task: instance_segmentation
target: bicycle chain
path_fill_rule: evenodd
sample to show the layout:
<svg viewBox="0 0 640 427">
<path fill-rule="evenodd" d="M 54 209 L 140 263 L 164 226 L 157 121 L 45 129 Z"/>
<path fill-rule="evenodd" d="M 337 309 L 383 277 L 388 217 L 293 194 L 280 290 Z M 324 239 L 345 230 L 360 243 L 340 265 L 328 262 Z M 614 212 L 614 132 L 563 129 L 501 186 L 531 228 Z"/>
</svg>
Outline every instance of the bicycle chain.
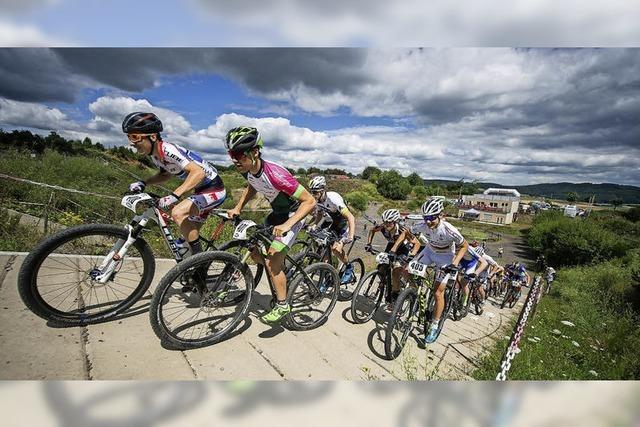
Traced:
<svg viewBox="0 0 640 427">
<path fill-rule="evenodd" d="M 501 369 L 496 377 L 496 381 L 505 381 L 507 378 L 507 374 L 511 367 L 511 363 L 515 357 L 517 348 L 524 331 L 525 326 L 532 309 L 539 301 L 538 295 L 540 291 L 540 276 L 536 276 L 535 280 L 526 302 L 524 309 L 511 340 L 506 354 L 501 363 Z"/>
</svg>

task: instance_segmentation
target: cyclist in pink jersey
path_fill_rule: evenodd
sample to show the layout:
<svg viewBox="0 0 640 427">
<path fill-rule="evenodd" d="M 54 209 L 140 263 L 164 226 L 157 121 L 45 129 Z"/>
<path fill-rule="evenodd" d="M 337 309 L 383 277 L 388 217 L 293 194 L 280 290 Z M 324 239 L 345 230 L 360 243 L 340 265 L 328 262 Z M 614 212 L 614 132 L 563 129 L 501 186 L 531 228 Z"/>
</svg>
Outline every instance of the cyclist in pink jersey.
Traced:
<svg viewBox="0 0 640 427">
<path fill-rule="evenodd" d="M 272 310 L 259 318 L 265 323 L 277 323 L 292 310 L 286 300 L 287 282 L 283 269 L 286 250 L 290 247 L 303 224 L 303 219 L 316 207 L 316 202 L 312 195 L 282 166 L 262 159 L 261 150 L 263 143 L 256 128 L 250 127 L 237 127 L 229 131 L 226 137 L 226 147 L 235 167 L 247 178 L 249 184 L 234 208 L 228 211 L 230 218 L 238 215 L 249 200 L 258 192 L 262 193 L 269 201 L 273 210 L 267 217 L 266 223 L 274 226 L 273 233 L 274 239 L 268 250 L 265 267 L 273 282 L 276 294 L 277 302 Z M 253 257 L 259 262 L 259 257 Z"/>
</svg>

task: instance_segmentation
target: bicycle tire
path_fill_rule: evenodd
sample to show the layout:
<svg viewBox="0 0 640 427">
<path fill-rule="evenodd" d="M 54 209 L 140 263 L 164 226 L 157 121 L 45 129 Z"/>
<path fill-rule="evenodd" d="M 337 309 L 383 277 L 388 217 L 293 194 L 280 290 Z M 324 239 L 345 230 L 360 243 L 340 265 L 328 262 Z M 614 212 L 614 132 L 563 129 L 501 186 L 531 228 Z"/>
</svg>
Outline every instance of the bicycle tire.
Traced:
<svg viewBox="0 0 640 427">
<path fill-rule="evenodd" d="M 518 291 L 518 292 L 514 294 L 511 300 L 508 305 L 509 305 L 509 308 L 513 308 L 517 303 L 519 300 L 521 296 L 521 290 Z"/>
<path fill-rule="evenodd" d="M 85 238 L 91 238 L 94 242 L 97 237 L 109 237 L 126 240 L 128 236 L 128 232 L 124 227 L 110 224 L 86 224 L 68 228 L 53 235 L 42 241 L 31 251 L 22 264 L 18 277 L 18 291 L 23 302 L 33 313 L 46 320 L 58 325 L 67 326 L 78 326 L 105 321 L 125 311 L 137 302 L 149 288 L 155 272 L 155 261 L 152 250 L 142 238 L 138 238 L 132 245 L 139 253 L 143 264 L 142 275 L 137 285 L 133 288 L 126 286 L 131 290 L 127 296 L 118 303 L 103 310 L 89 314 L 76 311 L 64 311 L 53 307 L 46 301 L 38 288 L 38 274 L 45 260 L 59 258 L 59 255 L 49 258 L 56 250 L 71 242 Z M 78 288 L 79 294 L 73 302 L 86 306 L 85 297 L 81 288 L 81 284 L 87 284 L 84 279 L 70 286 Z M 88 296 L 91 300 L 91 295 L 94 289 L 99 307 L 105 305 L 98 300 L 99 286 L 103 287 L 108 297 L 108 284 L 102 284 L 95 286 L 90 282 Z M 80 274 L 80 256 L 91 264 L 91 257 L 96 255 L 80 254 L 69 255 L 77 258 L 78 268 Z M 55 262 L 61 263 L 67 267 L 74 267 L 73 264 L 62 263 L 59 259 Z M 124 296 L 128 291 L 117 290 Z M 111 288 L 112 293 L 117 297 L 115 290 Z M 113 277 L 117 276 L 121 271 L 117 271 Z M 45 286 L 56 286 L 47 283 Z M 106 256 L 109 252 L 100 255 Z"/>
<path fill-rule="evenodd" d="M 385 330 L 385 342 L 384 347 L 387 360 L 392 360 L 398 357 L 402 351 L 410 334 L 413 324 L 413 318 L 417 308 L 417 294 L 415 288 L 411 287 L 407 287 L 401 293 L 397 299 L 387 326 Z M 400 323 L 401 336 L 397 346 L 393 349 L 394 337 L 393 331 L 395 331 L 397 323 Z M 399 322 L 401 316 L 406 316 L 402 323 Z M 405 306 L 405 302 L 408 302 L 408 306 Z"/>
<path fill-rule="evenodd" d="M 337 301 L 339 290 L 339 278 L 336 269 L 328 263 L 315 263 L 305 268 L 306 276 L 302 274 L 296 274 L 292 282 L 288 285 L 287 300 L 291 305 L 291 313 L 289 313 L 283 323 L 288 329 L 298 331 L 304 331 L 314 329 L 325 323 L 335 306 Z M 320 288 L 320 282 L 326 280 L 331 280 L 331 285 L 326 286 L 325 292 L 319 293 L 314 290 Z M 324 299 L 328 299 L 328 306 L 322 310 L 314 310 L 313 306 L 318 306 Z M 309 312 L 316 311 L 320 313 L 318 318 L 312 321 L 303 321 L 309 318 Z M 307 282 L 313 281 L 316 274 L 318 274 L 318 284 Z M 299 296 L 300 302 L 296 296 Z"/>
<path fill-rule="evenodd" d="M 500 309 L 504 309 L 507 304 L 507 303 L 511 297 L 511 292 L 512 294 L 511 288 L 510 288 L 506 290 L 503 300 L 500 307 L 502 308 Z"/>
<path fill-rule="evenodd" d="M 360 324 L 365 323 L 372 319 L 382 303 L 385 287 L 380 276 L 380 271 L 376 269 L 369 272 L 360 280 L 355 290 L 351 303 L 351 313 L 354 323 Z M 359 305 L 367 304 L 368 300 L 374 301 L 374 307 L 369 314 L 360 315 L 358 309 Z M 373 282 L 376 278 L 378 276 L 378 286 L 374 285 Z M 364 289 L 365 293 L 361 294 Z M 373 290 L 373 294 L 370 292 Z"/>
<path fill-rule="evenodd" d="M 236 256 L 227 252 L 219 251 L 206 251 L 188 258 L 175 266 L 163 277 L 155 291 L 151 300 L 149 312 L 152 329 L 161 342 L 170 344 L 174 348 L 181 350 L 199 348 L 215 344 L 225 339 L 247 315 L 248 310 L 251 303 L 253 292 L 246 291 L 253 288 L 253 275 L 246 264 L 242 264 Z M 246 285 L 245 290 L 237 292 L 244 297 L 240 300 L 237 296 L 224 301 L 219 307 L 239 306 L 228 325 L 212 334 L 194 339 L 181 337 L 168 327 L 164 314 L 164 306 L 170 301 L 167 295 L 174 283 L 180 283 L 180 278 L 184 276 L 188 271 L 204 267 L 208 268 L 217 261 L 224 263 L 223 271 L 228 266 L 241 273 Z M 175 316 L 175 311 L 171 311 L 168 315 Z M 183 295 L 179 297 L 186 301 L 187 297 Z M 191 317 L 189 322 L 194 323 L 195 319 Z M 202 295 L 199 301 L 202 305 Z"/>
</svg>

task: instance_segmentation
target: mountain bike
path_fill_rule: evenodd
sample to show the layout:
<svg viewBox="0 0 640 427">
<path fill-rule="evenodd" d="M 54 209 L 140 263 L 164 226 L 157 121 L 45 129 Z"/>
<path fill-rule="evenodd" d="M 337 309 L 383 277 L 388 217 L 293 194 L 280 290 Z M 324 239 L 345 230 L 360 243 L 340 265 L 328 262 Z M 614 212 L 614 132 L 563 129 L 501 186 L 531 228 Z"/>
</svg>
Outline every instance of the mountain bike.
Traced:
<svg viewBox="0 0 640 427">
<path fill-rule="evenodd" d="M 363 276 L 359 282 L 353 293 L 353 297 L 351 301 L 351 312 L 354 322 L 359 324 L 367 322 L 372 319 L 384 300 L 390 301 L 392 288 L 391 275 L 391 267 L 389 257 L 387 253 L 376 250 L 372 248 L 368 252 L 376 256 L 377 267 Z"/>
<path fill-rule="evenodd" d="M 338 265 L 339 261 L 333 253 L 332 248 L 333 244 L 341 239 L 332 231 L 321 229 L 315 230 L 307 230 L 308 240 L 307 238 L 308 245 L 292 257 L 304 265 L 309 265 L 315 262 L 326 262 L 334 266 Z M 364 273 L 364 263 L 361 258 L 357 257 L 349 260 L 347 264 L 343 264 L 338 271 L 341 283 L 338 299 L 340 301 L 346 301 L 351 299 L 354 293 L 356 287 Z M 353 268 L 351 276 L 347 281 L 341 282 L 348 264 Z M 361 237 L 356 235 L 345 252 L 348 260 L 348 258 L 356 241 Z"/>
<path fill-rule="evenodd" d="M 155 270 L 155 257 L 149 245 L 141 235 L 153 221 L 159 226 L 164 241 L 177 262 L 182 261 L 190 248 L 178 244 L 168 227 L 171 217 L 156 206 L 160 196 L 150 193 L 139 193 L 123 196 L 121 205 L 137 214 L 137 206 L 145 207 L 143 213 L 135 216 L 127 226 L 108 224 L 87 224 L 67 228 L 41 241 L 24 260 L 18 276 L 18 288 L 21 299 L 32 312 L 50 322 L 66 326 L 75 326 L 104 321 L 122 313 L 136 303 L 147 291 L 153 279 Z M 210 239 L 201 238 L 205 250 L 213 249 L 227 219 L 224 214 L 217 214 L 222 220 L 215 229 Z"/>
<path fill-rule="evenodd" d="M 271 244 L 273 227 L 238 218 L 233 237 L 243 251 L 236 254 L 220 251 L 208 251 L 193 256 L 174 267 L 164 276 L 153 295 L 149 311 L 152 328 L 160 340 L 180 349 L 197 348 L 217 343 L 226 338 L 246 316 L 251 302 L 255 279 L 249 268 L 248 260 L 253 252 L 264 264 L 266 251 Z M 291 312 L 283 319 L 282 324 L 289 329 L 300 331 L 313 329 L 321 325 L 327 320 L 337 301 L 339 289 L 339 282 L 337 270 L 327 263 L 315 263 L 305 267 L 287 253 L 286 258 L 294 272 L 290 273 L 292 278 L 287 284 L 287 301 L 291 306 Z M 181 285 L 185 275 L 197 276 L 196 288 L 186 292 Z M 272 295 L 276 297 L 272 279 L 268 273 L 267 278 Z"/>
<path fill-rule="evenodd" d="M 457 297 L 458 289 L 455 285 L 460 271 L 458 267 L 450 266 L 432 269 L 426 265 L 412 260 L 405 266 L 409 276 L 407 285 L 397 298 L 386 329 L 385 338 L 385 355 L 389 360 L 394 359 L 401 353 L 415 323 L 422 326 L 423 335 L 426 335 L 434 321 L 435 307 L 436 302 L 435 291 L 439 284 L 446 280 L 446 286 L 444 292 L 444 308 L 438 323 L 438 337 L 441 332 L 445 321 L 451 313 L 454 301 Z"/>
<path fill-rule="evenodd" d="M 482 279 L 477 277 L 473 278 L 470 278 L 469 281 L 470 294 L 468 299 L 470 304 L 474 306 L 474 310 L 476 315 L 482 315 L 484 308 L 484 302 L 480 294 L 479 289 L 483 286 L 487 279 L 486 277 Z"/>
<path fill-rule="evenodd" d="M 505 276 L 505 280 L 508 284 L 503 300 L 501 304 L 501 309 L 508 305 L 509 308 L 513 308 L 517 302 L 520 298 L 522 293 L 522 284 L 518 278 L 512 277 L 506 278 Z"/>
</svg>

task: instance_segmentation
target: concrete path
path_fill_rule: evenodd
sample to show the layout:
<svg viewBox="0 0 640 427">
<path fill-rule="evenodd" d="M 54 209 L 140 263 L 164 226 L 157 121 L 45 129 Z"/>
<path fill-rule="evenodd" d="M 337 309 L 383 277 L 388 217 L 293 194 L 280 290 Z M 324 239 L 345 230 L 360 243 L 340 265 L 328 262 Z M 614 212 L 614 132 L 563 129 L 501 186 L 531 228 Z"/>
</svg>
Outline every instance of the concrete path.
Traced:
<svg viewBox="0 0 640 427">
<path fill-rule="evenodd" d="M 248 319 L 239 326 L 240 333 L 215 346 L 191 351 L 176 351 L 163 348 L 150 327 L 147 309 L 150 293 L 120 318 L 103 324 L 71 328 L 54 328 L 28 310 L 20 300 L 17 290 L 17 277 L 24 255 L 0 252 L 0 380 L 81 379 L 111 380 L 120 379 L 237 379 L 342 380 L 373 379 L 388 380 L 413 378 L 424 379 L 468 379 L 475 362 L 492 344 L 494 340 L 508 334 L 506 327 L 522 306 L 501 310 L 489 302 L 482 317 L 471 314 L 459 322 L 448 320 L 440 339 L 426 350 L 418 348 L 419 330 L 412 336 L 400 357 L 393 361 L 383 360 L 386 316 L 381 313 L 369 323 L 356 325 L 350 322 L 349 302 L 338 302 L 328 322 L 316 330 L 300 332 L 269 328 L 258 321 L 256 316 L 265 309 L 267 298 L 256 297 Z M 170 260 L 158 260 L 152 290 L 158 281 L 175 263 Z M 260 283 L 257 293 L 268 294 L 268 284 Z"/>
</svg>

